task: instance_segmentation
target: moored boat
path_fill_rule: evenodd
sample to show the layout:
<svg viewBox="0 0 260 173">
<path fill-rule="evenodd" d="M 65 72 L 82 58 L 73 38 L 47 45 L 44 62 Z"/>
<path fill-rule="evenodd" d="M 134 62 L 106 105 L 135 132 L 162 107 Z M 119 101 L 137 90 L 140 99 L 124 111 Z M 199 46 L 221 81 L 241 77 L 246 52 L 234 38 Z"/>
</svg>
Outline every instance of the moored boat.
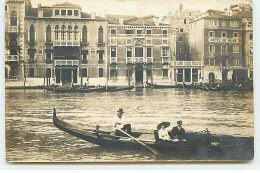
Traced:
<svg viewBox="0 0 260 173">
<path fill-rule="evenodd" d="M 126 90 L 130 90 L 134 88 L 134 86 L 128 86 L 124 87 L 126 86 L 118 87 L 108 86 L 106 90 L 106 92 L 113 92 Z"/>
<path fill-rule="evenodd" d="M 148 133 L 134 132 L 130 134 L 136 139 L 136 140 L 132 140 L 134 139 L 127 136 L 115 136 L 113 132 L 107 131 L 96 130 L 95 128 L 83 129 L 82 130 L 69 124 L 64 121 L 59 119 L 56 114 L 56 110 L 54 108 L 53 115 L 53 122 L 55 126 L 64 131 L 72 135 L 84 140 L 100 146 L 106 147 L 110 147 L 119 149 L 124 150 L 138 149 L 145 150 L 145 148 L 136 141 L 137 140 L 160 153 L 177 153 L 198 155 L 201 152 L 208 155 L 213 153 L 213 157 L 217 153 L 228 154 L 232 159 L 239 160 L 251 160 L 253 157 L 253 147 L 254 143 L 252 137 L 243 137 L 221 136 L 215 136 L 210 134 L 206 132 L 198 133 L 186 133 L 185 137 L 186 141 L 170 142 L 161 142 L 156 140 L 155 137 L 151 138 L 149 137 L 154 136 L 154 133 Z M 220 160 L 224 158 L 229 159 L 226 157 L 221 157 Z"/>
</svg>

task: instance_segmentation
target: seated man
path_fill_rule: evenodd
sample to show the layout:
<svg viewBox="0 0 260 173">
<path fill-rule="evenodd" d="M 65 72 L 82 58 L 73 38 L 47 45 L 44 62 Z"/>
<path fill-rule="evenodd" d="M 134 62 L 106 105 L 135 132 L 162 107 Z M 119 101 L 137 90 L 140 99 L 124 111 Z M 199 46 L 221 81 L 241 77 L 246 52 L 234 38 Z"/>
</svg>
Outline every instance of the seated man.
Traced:
<svg viewBox="0 0 260 173">
<path fill-rule="evenodd" d="M 123 122 L 123 118 L 122 120 L 123 113 L 124 113 L 122 108 L 121 108 L 117 111 L 117 115 L 114 123 L 115 135 L 118 136 L 127 136 L 124 134 L 119 130 L 117 129 L 120 129 L 127 132 L 129 134 L 131 134 L 132 130 L 131 132 L 131 125 L 129 124 L 124 124 Z"/>
<path fill-rule="evenodd" d="M 182 121 L 177 121 L 177 124 L 179 124 L 175 127 L 173 127 L 172 132 L 172 138 L 175 140 L 176 139 L 180 141 L 187 141 L 183 138 L 185 138 L 185 131 L 182 127 Z"/>
<path fill-rule="evenodd" d="M 170 126 L 170 123 L 168 122 L 164 122 L 160 123 L 157 127 L 158 131 L 158 136 L 159 140 L 166 141 L 170 141 L 171 139 L 166 128 Z"/>
</svg>

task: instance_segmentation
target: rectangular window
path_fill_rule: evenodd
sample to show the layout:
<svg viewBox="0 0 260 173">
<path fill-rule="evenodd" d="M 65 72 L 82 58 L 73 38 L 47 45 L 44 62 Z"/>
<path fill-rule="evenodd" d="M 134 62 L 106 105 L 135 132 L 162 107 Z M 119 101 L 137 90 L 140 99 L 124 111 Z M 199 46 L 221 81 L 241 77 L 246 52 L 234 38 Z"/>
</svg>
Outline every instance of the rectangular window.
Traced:
<svg viewBox="0 0 260 173">
<path fill-rule="evenodd" d="M 214 31 L 209 31 L 209 37 L 213 37 L 211 38 L 215 37 L 215 35 Z"/>
<path fill-rule="evenodd" d="M 249 40 L 253 40 L 253 33 L 249 33 Z"/>
<path fill-rule="evenodd" d="M 43 51 L 41 50 L 39 50 L 38 53 L 38 55 L 43 55 Z"/>
<path fill-rule="evenodd" d="M 169 47 L 162 47 L 162 57 L 169 57 L 170 55 L 170 51 Z"/>
<path fill-rule="evenodd" d="M 91 52 L 91 56 L 95 56 L 95 51 L 92 50 Z"/>
<path fill-rule="evenodd" d="M 137 30 L 137 35 L 141 35 L 142 34 L 142 30 Z"/>
<path fill-rule="evenodd" d="M 234 32 L 233 35 L 234 38 L 238 38 L 238 32 Z"/>
<path fill-rule="evenodd" d="M 87 63 L 88 58 L 87 57 L 88 54 L 85 50 L 82 54 L 82 59 L 83 63 Z"/>
<path fill-rule="evenodd" d="M 180 28 L 180 32 L 183 32 L 183 28 Z"/>
<path fill-rule="evenodd" d="M 215 53 L 215 45 L 211 45 L 213 44 L 209 45 L 209 53 Z"/>
<path fill-rule="evenodd" d="M 72 10 L 68 10 L 68 16 L 72 16 Z"/>
<path fill-rule="evenodd" d="M 168 40 L 163 40 L 162 43 L 163 45 L 167 45 L 168 44 Z"/>
<path fill-rule="evenodd" d="M 99 51 L 98 55 L 99 53 L 99 61 L 100 63 L 104 62 L 103 57 L 103 52 L 101 51 Z"/>
<path fill-rule="evenodd" d="M 226 21 L 222 21 L 221 23 L 222 27 L 226 27 Z"/>
<path fill-rule="evenodd" d="M 168 69 L 163 69 L 163 77 L 168 77 Z"/>
<path fill-rule="evenodd" d="M 152 57 L 152 49 L 153 48 L 149 47 L 146 49 L 147 57 Z"/>
<path fill-rule="evenodd" d="M 57 15 L 55 16 L 60 15 L 60 10 L 55 10 L 55 15 Z"/>
<path fill-rule="evenodd" d="M 46 77 L 51 77 L 51 68 L 46 68 Z"/>
<path fill-rule="evenodd" d="M 146 39 L 146 44 L 151 45 L 152 44 L 152 40 L 150 39 Z"/>
<path fill-rule="evenodd" d="M 133 34 L 133 30 L 126 30 L 126 34 L 128 35 L 132 35 Z"/>
<path fill-rule="evenodd" d="M 253 56 L 253 47 L 249 47 L 249 55 L 252 56 Z"/>
<path fill-rule="evenodd" d="M 214 58 L 210 58 L 209 61 L 209 65 L 211 66 L 215 66 L 215 59 Z"/>
<path fill-rule="evenodd" d="M 227 45 L 221 45 L 221 52 L 222 54 L 226 54 L 227 52 Z"/>
<path fill-rule="evenodd" d="M 152 34 L 152 30 L 146 30 L 146 34 L 151 35 Z"/>
<path fill-rule="evenodd" d="M 61 15 L 66 15 L 66 10 L 61 10 Z"/>
<path fill-rule="evenodd" d="M 81 75 L 83 77 L 88 77 L 88 73 L 86 72 L 88 72 L 87 69 L 88 68 L 82 68 Z"/>
<path fill-rule="evenodd" d="M 116 57 L 116 48 L 111 48 L 111 57 Z"/>
<path fill-rule="evenodd" d="M 233 58 L 233 66 L 239 66 L 240 65 L 239 60 L 238 58 Z"/>
<path fill-rule="evenodd" d="M 185 18 L 183 22 L 184 22 L 185 25 L 187 22 L 187 20 Z"/>
<path fill-rule="evenodd" d="M 127 48 L 127 57 L 132 57 L 132 48 Z"/>
<path fill-rule="evenodd" d="M 135 50 L 135 57 L 143 57 L 143 48 L 141 47 L 136 47 Z"/>
<path fill-rule="evenodd" d="M 104 75 L 103 68 L 99 68 L 99 77 L 104 77 Z"/>
<path fill-rule="evenodd" d="M 29 71 L 29 77 L 34 77 L 34 68 L 30 68 Z"/>
<path fill-rule="evenodd" d="M 46 52 L 46 62 L 49 63 L 51 62 L 51 52 Z"/>
<path fill-rule="evenodd" d="M 221 34 L 222 39 L 223 38 L 226 38 L 227 36 L 227 32 L 225 31 L 224 30 Z"/>
<path fill-rule="evenodd" d="M 79 15 L 79 11 L 78 10 L 74 10 L 74 16 L 78 16 Z"/>
<path fill-rule="evenodd" d="M 5 12 L 9 11 L 8 10 L 7 6 L 5 6 Z"/>
<path fill-rule="evenodd" d="M 210 22 L 210 26 L 217 26 L 218 25 L 218 21 L 216 20 L 211 20 Z"/>
<path fill-rule="evenodd" d="M 230 21 L 230 26 L 233 27 L 238 27 L 238 21 Z"/>
<path fill-rule="evenodd" d="M 167 36 L 168 32 L 168 30 L 162 30 L 162 32 L 163 36 Z"/>
<path fill-rule="evenodd" d="M 116 31 L 116 29 L 111 29 L 110 32 L 110 34 L 116 34 L 117 29 Z"/>
<path fill-rule="evenodd" d="M 30 51 L 29 54 L 29 61 L 32 61 L 30 62 L 34 61 L 34 51 Z"/>
<path fill-rule="evenodd" d="M 147 70 L 147 77 L 152 77 L 152 70 Z"/>
<path fill-rule="evenodd" d="M 110 69 L 110 78 L 116 78 L 117 76 L 117 70 L 115 69 Z"/>
<path fill-rule="evenodd" d="M 240 46 L 237 45 L 233 46 L 233 51 L 234 53 L 238 53 L 239 51 L 239 47 Z"/>
<path fill-rule="evenodd" d="M 180 35 L 179 40 L 180 42 L 183 41 L 181 36 Z"/>
</svg>

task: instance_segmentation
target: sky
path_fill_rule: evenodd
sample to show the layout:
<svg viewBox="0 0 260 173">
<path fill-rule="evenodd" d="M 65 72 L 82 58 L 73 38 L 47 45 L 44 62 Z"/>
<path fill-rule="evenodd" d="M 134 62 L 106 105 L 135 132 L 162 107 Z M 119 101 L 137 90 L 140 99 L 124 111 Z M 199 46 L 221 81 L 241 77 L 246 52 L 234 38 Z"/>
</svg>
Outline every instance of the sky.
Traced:
<svg viewBox="0 0 260 173">
<path fill-rule="evenodd" d="M 183 9 L 198 10 L 202 12 L 212 8 L 219 10 L 224 10 L 224 8 L 229 8 L 230 5 L 234 4 L 245 3 L 250 4 L 253 2 L 250 0 L 31 0 L 32 6 L 37 8 L 38 4 L 45 5 L 49 6 L 54 5 L 59 3 L 68 2 L 82 7 L 82 11 L 87 13 L 96 12 L 101 15 L 108 14 L 134 15 L 138 16 L 153 15 L 161 17 L 167 14 L 171 11 L 175 11 L 179 8 L 179 4 L 183 4 Z"/>
</svg>

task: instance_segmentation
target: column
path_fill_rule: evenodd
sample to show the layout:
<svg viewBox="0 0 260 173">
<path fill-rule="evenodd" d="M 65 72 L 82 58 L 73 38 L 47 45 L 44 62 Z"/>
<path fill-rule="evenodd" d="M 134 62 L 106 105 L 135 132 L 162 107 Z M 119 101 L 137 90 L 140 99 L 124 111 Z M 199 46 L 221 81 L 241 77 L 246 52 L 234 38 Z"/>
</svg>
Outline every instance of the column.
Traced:
<svg viewBox="0 0 260 173">
<path fill-rule="evenodd" d="M 185 68 L 183 68 L 183 84 L 185 81 Z"/>
<path fill-rule="evenodd" d="M 60 83 L 62 86 L 62 69 L 60 69 Z"/>
<path fill-rule="evenodd" d="M 191 66 L 191 82 L 193 82 L 192 72 L 193 68 Z"/>
<path fill-rule="evenodd" d="M 73 69 L 71 69 L 71 82 L 73 86 Z"/>
</svg>

